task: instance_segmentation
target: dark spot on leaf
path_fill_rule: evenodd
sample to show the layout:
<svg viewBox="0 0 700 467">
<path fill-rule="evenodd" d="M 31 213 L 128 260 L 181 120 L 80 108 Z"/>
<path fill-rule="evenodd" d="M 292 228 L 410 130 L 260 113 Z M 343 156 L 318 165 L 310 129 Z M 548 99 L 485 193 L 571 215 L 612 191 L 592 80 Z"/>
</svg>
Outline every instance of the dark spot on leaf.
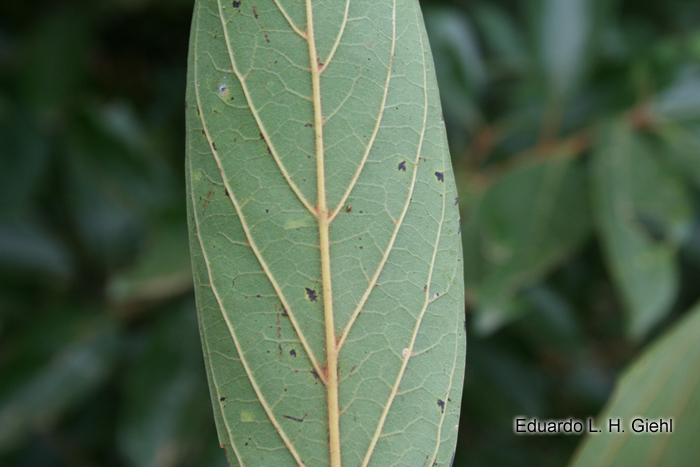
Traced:
<svg viewBox="0 0 700 467">
<path fill-rule="evenodd" d="M 233 1 L 232 4 L 233 8 L 239 8 L 241 4 L 241 1 Z"/>
<path fill-rule="evenodd" d="M 257 6 L 253 6 L 253 10 L 254 16 L 257 20 L 258 19 Z"/>
<path fill-rule="evenodd" d="M 225 196 L 230 198 L 230 195 L 227 189 L 225 187 Z"/>
<path fill-rule="evenodd" d="M 217 148 L 216 145 L 213 141 L 212 143 L 212 147 L 216 152 Z"/>
<path fill-rule="evenodd" d="M 405 161 L 401 161 L 398 166 L 398 170 L 402 171 L 406 171 L 406 163 Z"/>
<path fill-rule="evenodd" d="M 307 123 L 303 126 L 307 127 L 311 127 L 314 125 L 311 123 Z"/>
<path fill-rule="evenodd" d="M 206 134 L 205 130 L 201 130 L 203 135 L 207 136 L 206 135 Z"/>
<path fill-rule="evenodd" d="M 285 317 L 289 317 L 289 316 L 286 309 L 283 307 L 282 306 L 283 313 L 282 311 L 282 316 Z M 466 324 L 465 325 L 466 327 Z"/>
<path fill-rule="evenodd" d="M 307 294 L 310 301 L 314 302 L 318 300 L 317 294 L 315 290 L 309 288 L 305 288 Z"/>
<path fill-rule="evenodd" d="M 346 207 L 346 212 L 350 212 L 351 210 L 351 206 L 349 203 Z"/>
<path fill-rule="evenodd" d="M 265 139 L 262 133 L 258 134 L 260 135 L 260 139 L 264 141 L 265 141 Z"/>
<path fill-rule="evenodd" d="M 444 173 L 442 172 L 435 172 L 435 176 L 437 177 L 438 181 L 443 182 L 444 182 Z"/>
<path fill-rule="evenodd" d="M 459 205 L 458 204 L 458 197 L 455 197 L 454 207 L 455 206 Z"/>
<path fill-rule="evenodd" d="M 290 416 L 286 415 L 282 415 L 284 418 L 292 420 L 297 422 L 301 422 L 305 421 L 303 419 L 297 418 Z"/>
<path fill-rule="evenodd" d="M 313 370 L 312 368 L 311 373 L 316 379 L 320 379 L 320 377 L 314 368 Z"/>
<path fill-rule="evenodd" d="M 222 402 L 226 400 L 226 397 L 221 397 L 220 400 Z"/>
<path fill-rule="evenodd" d="M 232 96 L 230 100 L 232 101 L 236 98 L 233 97 Z"/>
<path fill-rule="evenodd" d="M 445 402 L 443 400 L 439 399 L 437 400 L 437 404 L 440 408 L 442 413 L 443 412 L 444 414 Z"/>
<path fill-rule="evenodd" d="M 259 295 L 256 295 L 257 298 L 261 298 L 261 295 L 257 294 Z"/>
<path fill-rule="evenodd" d="M 269 209 L 264 210 L 267 212 L 265 213 L 269 213 Z"/>
<path fill-rule="evenodd" d="M 461 234 L 461 227 L 462 229 L 461 222 L 461 218 L 459 218 L 458 221 L 458 234 Z"/>
<path fill-rule="evenodd" d="M 466 320 L 463 321 L 463 325 L 465 332 L 467 329 Z"/>
<path fill-rule="evenodd" d="M 292 357 L 296 357 L 297 355 L 295 349 L 291 349 L 290 352 L 289 352 Z"/>
</svg>

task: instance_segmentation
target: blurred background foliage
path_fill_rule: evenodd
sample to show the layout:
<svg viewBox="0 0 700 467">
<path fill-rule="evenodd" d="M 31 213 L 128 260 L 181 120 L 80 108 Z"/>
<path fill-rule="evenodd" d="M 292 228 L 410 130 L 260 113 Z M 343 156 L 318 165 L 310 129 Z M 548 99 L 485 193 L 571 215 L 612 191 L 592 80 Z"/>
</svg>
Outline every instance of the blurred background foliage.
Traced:
<svg viewBox="0 0 700 467">
<path fill-rule="evenodd" d="M 596 416 L 609 398 L 616 379 L 657 337 L 676 329 L 658 348 L 672 354 L 677 335 L 700 340 L 700 332 L 681 332 L 700 293 L 700 5 L 692 0 L 427 0 L 422 3 L 436 63 L 450 145 L 459 186 L 466 268 L 469 339 L 463 412 L 455 466 L 563 466 L 582 439 L 577 436 L 513 436 L 512 421 L 515 415 L 556 419 Z M 187 242 L 184 183 L 184 93 L 191 0 L 40 0 L 0 3 L 0 391 L 0 466 L 55 466 L 226 466 L 226 459 L 217 444 L 197 329 Z M 695 377 L 700 370 L 691 366 L 684 374 Z"/>
</svg>

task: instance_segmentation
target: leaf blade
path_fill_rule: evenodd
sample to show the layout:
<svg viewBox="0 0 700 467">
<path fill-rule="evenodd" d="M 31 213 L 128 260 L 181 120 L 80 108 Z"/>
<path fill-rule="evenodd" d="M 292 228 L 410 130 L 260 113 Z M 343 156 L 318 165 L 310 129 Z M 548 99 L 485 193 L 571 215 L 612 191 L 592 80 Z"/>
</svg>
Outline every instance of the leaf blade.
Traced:
<svg viewBox="0 0 700 467">
<path fill-rule="evenodd" d="M 240 465 L 341 465 L 327 445 L 332 429 L 333 357 L 338 357 L 339 437 L 343 465 L 410 465 L 452 457 L 457 430 L 442 430 L 458 420 L 464 354 L 463 288 L 456 191 L 448 157 L 432 62 L 419 8 L 416 2 L 346 2 L 336 5 L 308 4 L 304 31 L 302 9 L 273 0 L 252 6 L 237 2 L 233 12 L 222 3 L 200 0 L 195 8 L 188 90 L 188 181 L 191 240 L 202 338 L 220 439 Z M 410 426 L 427 425 L 427 429 L 398 435 L 405 405 L 418 404 L 425 388 L 415 382 L 434 373 L 441 368 L 429 386 L 432 402 Z M 335 346 L 333 334 L 345 336 Z M 387 336 L 373 331 L 388 328 Z"/>
</svg>

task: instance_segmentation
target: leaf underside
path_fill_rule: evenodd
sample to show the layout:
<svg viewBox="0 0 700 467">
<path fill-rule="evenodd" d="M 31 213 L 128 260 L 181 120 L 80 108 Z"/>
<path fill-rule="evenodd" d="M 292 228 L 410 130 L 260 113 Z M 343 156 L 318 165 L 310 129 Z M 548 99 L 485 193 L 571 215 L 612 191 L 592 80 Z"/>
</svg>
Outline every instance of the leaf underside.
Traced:
<svg viewBox="0 0 700 467">
<path fill-rule="evenodd" d="M 190 238 L 201 334 L 219 437 L 233 466 L 426 466 L 451 464 L 456 443 L 466 343 L 459 213 L 430 51 L 419 6 L 415 0 L 317 1 L 266 0 L 196 1 L 191 38 L 187 99 L 187 170 Z"/>
</svg>

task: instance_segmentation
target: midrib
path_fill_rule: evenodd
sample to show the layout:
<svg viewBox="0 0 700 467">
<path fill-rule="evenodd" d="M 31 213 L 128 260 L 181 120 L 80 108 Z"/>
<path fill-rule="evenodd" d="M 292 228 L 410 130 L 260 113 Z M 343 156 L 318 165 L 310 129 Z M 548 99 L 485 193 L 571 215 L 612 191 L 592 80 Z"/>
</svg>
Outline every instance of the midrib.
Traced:
<svg viewBox="0 0 700 467">
<path fill-rule="evenodd" d="M 320 79 L 320 66 L 318 59 L 315 41 L 312 4 L 310 0 L 306 0 L 307 26 L 307 38 L 309 47 L 310 67 L 312 82 L 312 99 L 314 110 L 314 120 L 317 168 L 317 184 L 319 241 L 321 262 L 322 288 L 326 339 L 326 386 L 328 414 L 330 467 L 341 467 L 339 421 L 337 344 L 335 334 L 331 280 L 329 234 L 329 226 L 330 222 L 326 196 L 323 131 L 323 119 L 321 102 Z"/>
</svg>

